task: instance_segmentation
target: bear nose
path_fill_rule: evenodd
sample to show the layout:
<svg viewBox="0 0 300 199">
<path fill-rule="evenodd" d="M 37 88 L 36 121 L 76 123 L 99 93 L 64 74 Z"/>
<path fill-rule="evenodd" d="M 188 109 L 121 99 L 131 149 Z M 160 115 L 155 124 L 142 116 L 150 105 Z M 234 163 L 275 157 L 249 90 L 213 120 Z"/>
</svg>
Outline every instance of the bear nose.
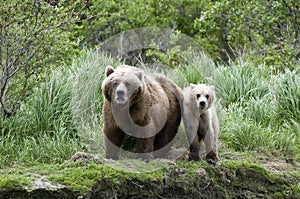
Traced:
<svg viewBox="0 0 300 199">
<path fill-rule="evenodd" d="M 123 90 L 118 90 L 117 93 L 118 96 L 122 97 L 125 93 Z"/>
<path fill-rule="evenodd" d="M 200 101 L 200 103 L 199 103 L 201 107 L 204 107 L 206 103 L 204 102 L 206 101 Z"/>
</svg>

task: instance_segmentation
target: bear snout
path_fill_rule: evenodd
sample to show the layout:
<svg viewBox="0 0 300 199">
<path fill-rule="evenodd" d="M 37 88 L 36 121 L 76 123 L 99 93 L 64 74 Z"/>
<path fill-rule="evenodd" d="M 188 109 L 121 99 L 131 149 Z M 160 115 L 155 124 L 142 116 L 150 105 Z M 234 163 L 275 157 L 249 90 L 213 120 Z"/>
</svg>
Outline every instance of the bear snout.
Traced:
<svg viewBox="0 0 300 199">
<path fill-rule="evenodd" d="M 125 94 L 124 90 L 118 90 L 117 93 L 118 98 L 123 98 L 124 94 Z"/>
<path fill-rule="evenodd" d="M 120 105 L 122 105 L 126 103 L 126 99 L 124 98 L 127 98 L 123 95 L 125 95 L 125 91 L 123 90 L 117 90 L 116 92 L 116 96 L 115 100 L 116 98 L 116 103 Z"/>
<path fill-rule="evenodd" d="M 199 105 L 201 109 L 205 108 L 206 102 L 205 101 L 201 101 L 200 100 Z"/>
<path fill-rule="evenodd" d="M 120 105 L 124 105 L 128 100 L 127 96 L 126 92 L 127 94 L 127 89 L 124 83 L 120 83 L 116 88 L 115 93 L 115 102 Z"/>
<path fill-rule="evenodd" d="M 123 105 L 128 101 L 126 96 L 126 92 L 123 90 L 117 90 L 116 92 L 115 99 L 116 103 L 120 105 Z"/>
</svg>

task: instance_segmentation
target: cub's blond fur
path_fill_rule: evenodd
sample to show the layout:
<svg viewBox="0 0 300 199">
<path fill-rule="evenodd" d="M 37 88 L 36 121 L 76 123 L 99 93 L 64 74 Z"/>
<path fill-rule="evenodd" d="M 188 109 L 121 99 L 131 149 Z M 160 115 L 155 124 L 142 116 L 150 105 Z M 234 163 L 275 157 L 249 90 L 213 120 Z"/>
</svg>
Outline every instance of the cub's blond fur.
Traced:
<svg viewBox="0 0 300 199">
<path fill-rule="evenodd" d="M 214 86 L 202 84 L 194 85 L 196 84 L 189 84 L 191 85 L 183 90 L 184 99 L 183 108 L 183 121 L 185 132 L 187 136 L 190 146 L 189 160 L 199 161 L 200 142 L 204 141 L 206 148 L 206 161 L 214 163 L 219 160 L 216 143 L 217 143 L 219 131 L 219 123 L 214 104 L 215 98 Z"/>
</svg>

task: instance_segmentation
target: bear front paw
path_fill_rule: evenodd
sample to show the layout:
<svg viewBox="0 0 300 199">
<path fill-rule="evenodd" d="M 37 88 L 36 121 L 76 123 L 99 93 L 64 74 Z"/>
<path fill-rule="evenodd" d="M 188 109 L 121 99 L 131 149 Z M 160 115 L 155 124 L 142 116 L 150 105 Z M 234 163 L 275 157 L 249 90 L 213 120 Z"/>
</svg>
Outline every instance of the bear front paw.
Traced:
<svg viewBox="0 0 300 199">
<path fill-rule="evenodd" d="M 216 165 L 216 161 L 212 159 L 206 159 L 206 161 L 207 163 L 212 165 L 215 166 Z"/>
<path fill-rule="evenodd" d="M 189 155 L 188 161 L 194 161 L 198 162 L 200 160 L 199 155 L 198 155 L 191 153 Z"/>
<path fill-rule="evenodd" d="M 208 163 L 215 165 L 217 161 L 218 162 L 219 161 L 219 157 L 218 156 L 214 151 L 210 151 L 206 156 L 206 158 L 205 158 Z"/>
</svg>

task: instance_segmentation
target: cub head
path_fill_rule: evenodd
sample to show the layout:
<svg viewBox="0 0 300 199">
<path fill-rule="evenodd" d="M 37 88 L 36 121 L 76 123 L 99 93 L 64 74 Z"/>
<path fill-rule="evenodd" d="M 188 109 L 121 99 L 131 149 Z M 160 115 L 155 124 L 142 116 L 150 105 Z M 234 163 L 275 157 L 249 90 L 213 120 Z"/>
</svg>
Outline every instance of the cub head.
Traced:
<svg viewBox="0 0 300 199">
<path fill-rule="evenodd" d="M 102 91 L 105 98 L 110 102 L 120 106 L 130 106 L 135 103 L 138 99 L 138 97 L 142 95 L 144 91 L 145 81 L 145 75 L 143 71 L 137 68 L 123 65 L 115 69 L 111 66 L 107 66 L 105 70 L 105 78 L 102 83 Z"/>
<path fill-rule="evenodd" d="M 204 111 L 210 108 L 214 102 L 215 97 L 214 86 L 210 85 L 202 84 L 192 84 L 191 82 L 190 86 L 191 90 L 191 101 L 195 102 L 200 111 Z"/>
</svg>

